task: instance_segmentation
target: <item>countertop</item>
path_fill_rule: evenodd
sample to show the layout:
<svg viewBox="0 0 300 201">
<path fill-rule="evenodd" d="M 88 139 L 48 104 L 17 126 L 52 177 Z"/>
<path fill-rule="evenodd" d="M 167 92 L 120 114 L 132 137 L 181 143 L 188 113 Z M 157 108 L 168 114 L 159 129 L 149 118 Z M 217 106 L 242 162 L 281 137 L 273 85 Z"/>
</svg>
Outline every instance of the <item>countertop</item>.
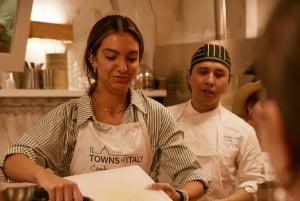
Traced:
<svg viewBox="0 0 300 201">
<path fill-rule="evenodd" d="M 84 92 L 84 90 L 74 90 L 54 89 L 4 89 L 0 90 L 0 97 L 4 98 L 8 98 L 12 97 L 17 98 L 27 97 L 31 98 L 40 97 L 54 97 L 52 98 L 59 97 L 80 97 Z M 150 97 L 165 97 L 167 96 L 167 92 L 168 91 L 160 89 L 158 90 L 154 89 L 156 90 L 141 90 L 144 94 Z"/>
</svg>

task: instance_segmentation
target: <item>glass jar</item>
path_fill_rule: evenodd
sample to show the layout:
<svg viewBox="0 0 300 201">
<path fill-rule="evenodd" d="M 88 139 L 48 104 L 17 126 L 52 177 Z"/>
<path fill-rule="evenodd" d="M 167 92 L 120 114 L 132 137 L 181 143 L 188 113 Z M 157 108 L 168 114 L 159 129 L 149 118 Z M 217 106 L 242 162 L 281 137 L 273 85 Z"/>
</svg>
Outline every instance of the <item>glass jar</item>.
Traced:
<svg viewBox="0 0 300 201">
<path fill-rule="evenodd" d="M 139 72 L 138 72 L 134 81 L 133 86 L 136 89 L 154 89 L 154 77 L 152 69 L 150 69 L 148 65 L 144 64 L 142 64 L 141 63 Z"/>
</svg>

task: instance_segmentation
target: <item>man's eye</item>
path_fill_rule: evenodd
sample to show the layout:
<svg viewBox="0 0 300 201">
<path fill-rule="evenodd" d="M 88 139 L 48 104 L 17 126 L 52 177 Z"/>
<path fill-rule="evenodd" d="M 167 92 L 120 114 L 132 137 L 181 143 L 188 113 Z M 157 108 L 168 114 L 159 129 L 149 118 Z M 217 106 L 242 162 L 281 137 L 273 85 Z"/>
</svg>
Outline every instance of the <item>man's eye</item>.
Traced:
<svg viewBox="0 0 300 201">
<path fill-rule="evenodd" d="M 214 76 L 218 78 L 223 77 L 225 76 L 225 72 L 221 71 L 217 71 L 213 74 L 216 75 Z"/>
<path fill-rule="evenodd" d="M 219 78 L 224 76 L 224 74 L 222 73 L 215 73 L 215 76 Z"/>
<path fill-rule="evenodd" d="M 207 74 L 207 71 L 205 70 L 199 70 L 198 73 L 201 74 Z"/>
</svg>

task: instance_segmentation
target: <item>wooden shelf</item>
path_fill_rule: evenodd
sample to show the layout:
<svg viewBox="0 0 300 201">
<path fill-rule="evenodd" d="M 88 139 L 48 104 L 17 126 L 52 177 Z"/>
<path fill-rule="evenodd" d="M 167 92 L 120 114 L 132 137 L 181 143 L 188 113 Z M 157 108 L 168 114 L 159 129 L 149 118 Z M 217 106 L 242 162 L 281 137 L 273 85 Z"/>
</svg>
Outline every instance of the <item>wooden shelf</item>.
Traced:
<svg viewBox="0 0 300 201">
<path fill-rule="evenodd" d="M 62 98 L 67 97 L 65 98 L 70 98 L 75 97 L 73 98 L 80 97 L 84 92 L 84 90 L 73 90 L 53 89 L 3 89 L 1 90 L 0 91 L 0 97 L 5 98 L 13 97 L 16 98 L 28 97 L 29 98 L 38 98 L 45 97 L 45 98 L 49 97 L 49 98 L 53 97 Z M 167 95 L 167 91 L 165 90 L 142 90 L 144 94 L 150 97 L 166 97 Z"/>
<path fill-rule="evenodd" d="M 72 24 L 61 24 L 49 23 L 43 22 L 31 21 L 30 24 L 30 30 L 29 37 L 39 38 L 52 39 L 68 41 L 72 41 L 73 39 L 73 28 Z"/>
</svg>

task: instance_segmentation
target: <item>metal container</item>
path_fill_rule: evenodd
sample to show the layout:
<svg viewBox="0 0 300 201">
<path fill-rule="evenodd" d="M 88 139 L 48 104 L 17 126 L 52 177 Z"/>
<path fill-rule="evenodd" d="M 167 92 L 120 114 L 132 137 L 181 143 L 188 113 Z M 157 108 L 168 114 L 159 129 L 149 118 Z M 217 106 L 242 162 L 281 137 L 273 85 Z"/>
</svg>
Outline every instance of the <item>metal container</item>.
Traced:
<svg viewBox="0 0 300 201">
<path fill-rule="evenodd" d="M 6 184 L 1 184 L 1 193 L 3 197 L 4 201 L 31 201 L 33 198 L 35 192 L 36 184 L 28 183 L 4 183 Z"/>
<path fill-rule="evenodd" d="M 135 80 L 133 84 L 133 87 L 136 89 L 154 89 L 154 78 L 153 71 L 145 64 L 141 64 L 140 67 L 140 69 L 136 76 Z"/>
<path fill-rule="evenodd" d="M 42 69 L 41 72 L 41 88 L 46 89 L 52 89 L 53 85 L 52 87 L 52 70 L 47 68 L 46 69 Z"/>
<path fill-rule="evenodd" d="M 22 88 L 27 89 L 40 89 L 41 87 L 40 76 L 41 70 L 39 69 L 30 68 L 25 68 L 23 76 L 23 79 Z"/>
</svg>

